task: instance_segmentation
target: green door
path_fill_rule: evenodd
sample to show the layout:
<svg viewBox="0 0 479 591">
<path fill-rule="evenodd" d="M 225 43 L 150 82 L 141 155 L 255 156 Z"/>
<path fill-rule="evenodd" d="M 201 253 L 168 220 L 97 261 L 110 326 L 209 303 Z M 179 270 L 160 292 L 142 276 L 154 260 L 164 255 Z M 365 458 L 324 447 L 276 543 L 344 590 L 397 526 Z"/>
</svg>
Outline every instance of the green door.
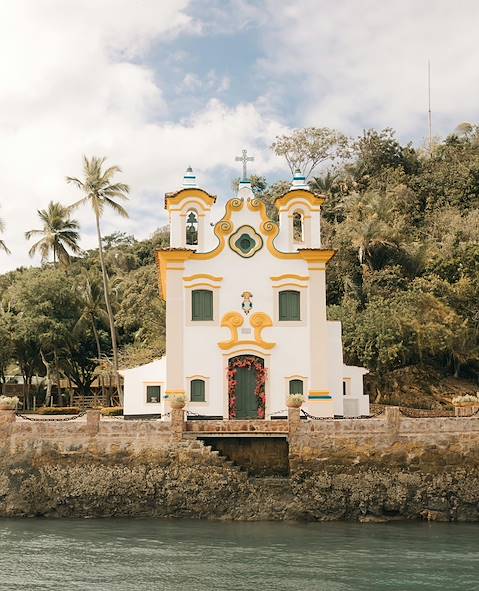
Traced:
<svg viewBox="0 0 479 591">
<path fill-rule="evenodd" d="M 249 419 L 258 418 L 258 406 L 255 393 L 256 385 L 256 371 L 254 367 L 248 368 L 238 368 L 236 374 L 235 378 L 237 382 L 236 388 L 237 408 L 236 419 Z"/>
</svg>

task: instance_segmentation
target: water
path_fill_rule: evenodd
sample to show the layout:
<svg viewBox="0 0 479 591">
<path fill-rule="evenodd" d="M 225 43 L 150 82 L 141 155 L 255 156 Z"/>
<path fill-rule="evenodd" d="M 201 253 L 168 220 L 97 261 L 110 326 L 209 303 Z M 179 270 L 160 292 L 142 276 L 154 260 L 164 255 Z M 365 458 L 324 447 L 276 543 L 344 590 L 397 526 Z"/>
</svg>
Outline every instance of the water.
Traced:
<svg viewBox="0 0 479 591">
<path fill-rule="evenodd" d="M 313 591 L 439 590 L 444 591 L 479 591 L 479 525 L 434 523 L 352 524 L 230 523 L 195 521 L 125 520 L 4 520 L 0 521 L 0 590 L 97 591 L 254 591 Z"/>
</svg>

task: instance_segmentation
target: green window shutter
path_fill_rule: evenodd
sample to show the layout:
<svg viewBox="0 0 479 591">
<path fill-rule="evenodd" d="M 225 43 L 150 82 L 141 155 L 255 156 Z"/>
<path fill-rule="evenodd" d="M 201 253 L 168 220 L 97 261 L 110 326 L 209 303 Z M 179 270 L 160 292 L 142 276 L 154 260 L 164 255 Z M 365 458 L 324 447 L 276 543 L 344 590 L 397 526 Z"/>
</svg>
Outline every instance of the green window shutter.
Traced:
<svg viewBox="0 0 479 591">
<path fill-rule="evenodd" d="M 147 403 L 159 403 L 161 400 L 161 386 L 157 385 L 147 385 L 146 390 L 146 398 Z"/>
<path fill-rule="evenodd" d="M 289 381 L 289 393 L 292 394 L 304 394 L 303 389 L 303 380 L 294 379 Z"/>
<path fill-rule="evenodd" d="M 279 321 L 300 321 L 300 291 L 287 290 L 279 292 Z"/>
<path fill-rule="evenodd" d="M 200 379 L 193 379 L 190 384 L 190 398 L 191 402 L 205 402 L 205 381 Z"/>
<path fill-rule="evenodd" d="M 209 290 L 192 290 L 192 321 L 209 321 L 213 320 L 213 293 Z"/>
</svg>

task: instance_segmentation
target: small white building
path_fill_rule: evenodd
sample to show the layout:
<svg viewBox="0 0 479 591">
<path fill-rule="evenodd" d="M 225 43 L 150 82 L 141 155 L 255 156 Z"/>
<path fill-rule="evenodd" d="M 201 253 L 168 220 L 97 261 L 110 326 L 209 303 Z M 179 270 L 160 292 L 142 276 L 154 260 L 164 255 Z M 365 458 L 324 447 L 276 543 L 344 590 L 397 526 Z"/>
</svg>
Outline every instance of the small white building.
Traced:
<svg viewBox="0 0 479 591">
<path fill-rule="evenodd" d="M 363 377 L 367 369 L 343 365 L 341 323 L 326 320 L 326 265 L 335 252 L 321 247 L 321 208 L 325 198 L 310 191 L 300 173 L 295 175 L 290 191 L 275 201 L 279 214 L 279 225 L 268 218 L 264 204 L 255 198 L 248 180 L 241 181 L 236 198 L 227 201 L 224 216 L 214 224 L 210 214 L 216 198 L 196 186 L 196 180 L 190 168 L 185 175 L 183 189 L 165 196 L 165 204 L 170 220 L 170 247 L 156 252 L 162 298 L 166 299 L 166 356 L 149 364 L 122 371 L 124 378 L 124 413 L 126 417 L 163 416 L 169 412 L 168 396 L 173 393 L 186 394 L 188 412 L 208 418 L 239 419 L 285 416 L 286 400 L 289 393 L 304 393 L 303 410 L 316 417 L 369 415 L 369 399 L 363 393 Z"/>
</svg>

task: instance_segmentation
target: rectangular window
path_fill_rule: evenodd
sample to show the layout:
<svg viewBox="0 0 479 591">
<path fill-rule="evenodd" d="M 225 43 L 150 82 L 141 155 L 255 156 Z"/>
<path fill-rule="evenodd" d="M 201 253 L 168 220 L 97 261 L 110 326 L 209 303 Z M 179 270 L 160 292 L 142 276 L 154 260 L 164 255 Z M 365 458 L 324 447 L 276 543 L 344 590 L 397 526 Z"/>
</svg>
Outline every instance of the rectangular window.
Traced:
<svg viewBox="0 0 479 591">
<path fill-rule="evenodd" d="M 303 394 L 303 381 L 298 379 L 293 379 L 295 380 L 290 380 L 289 385 L 289 394 Z"/>
<path fill-rule="evenodd" d="M 213 321 L 213 292 L 209 290 L 192 290 L 192 321 Z"/>
<path fill-rule="evenodd" d="M 300 291 L 287 290 L 279 292 L 279 321 L 300 321 Z"/>
<path fill-rule="evenodd" d="M 161 400 L 161 386 L 157 385 L 147 385 L 146 388 L 146 402 L 149 403 L 159 403 Z"/>
<path fill-rule="evenodd" d="M 205 381 L 200 379 L 193 379 L 190 384 L 190 398 L 191 402 L 205 402 Z"/>
</svg>

